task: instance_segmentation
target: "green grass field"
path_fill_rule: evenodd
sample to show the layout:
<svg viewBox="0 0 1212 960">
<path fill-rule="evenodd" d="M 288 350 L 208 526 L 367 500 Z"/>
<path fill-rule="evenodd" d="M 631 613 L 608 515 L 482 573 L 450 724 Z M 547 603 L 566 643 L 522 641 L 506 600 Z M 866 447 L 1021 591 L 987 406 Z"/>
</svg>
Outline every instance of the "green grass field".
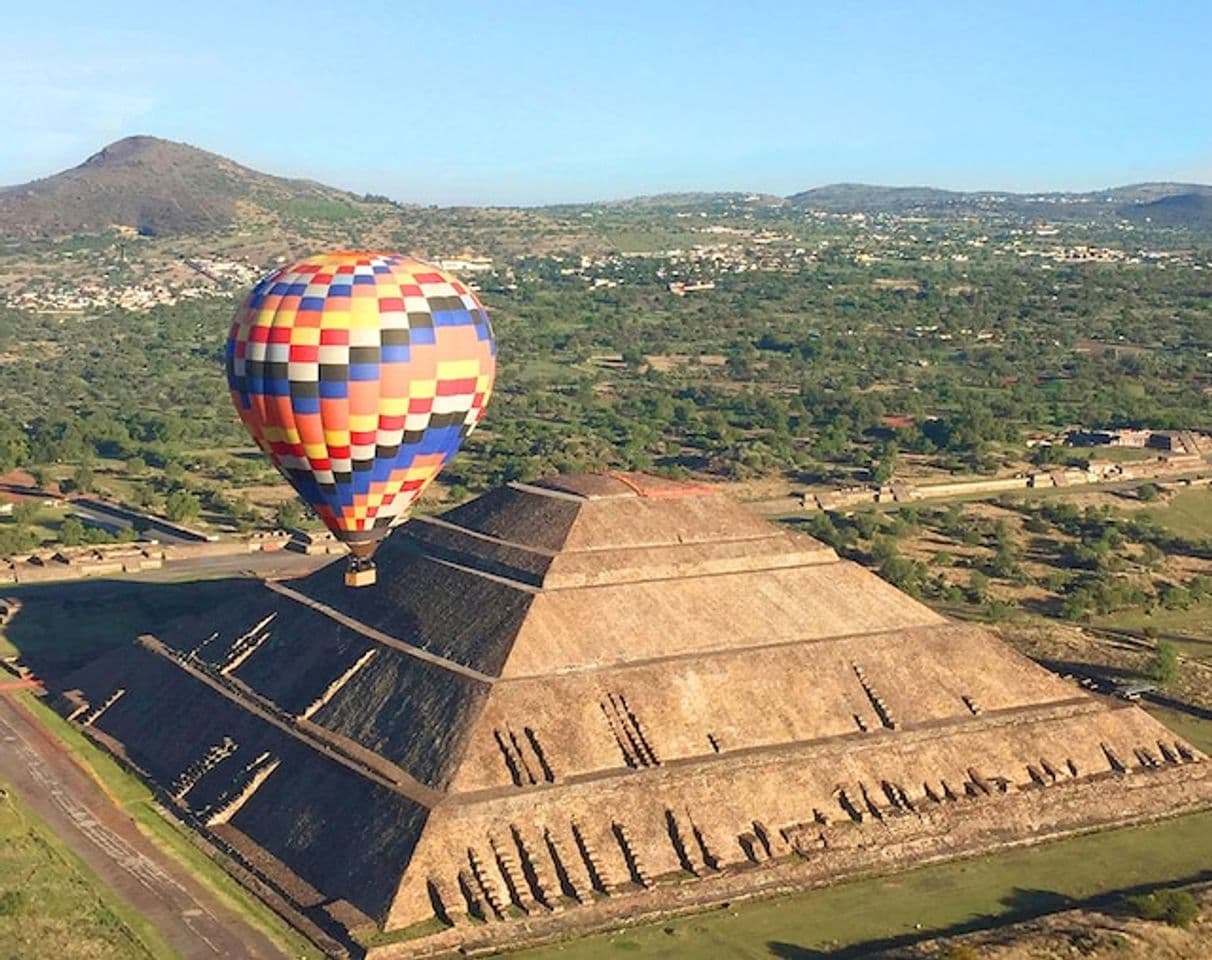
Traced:
<svg viewBox="0 0 1212 960">
<path fill-rule="evenodd" d="M 56 960 L 160 960 L 177 956 L 151 924 L 117 898 L 31 811 L 0 785 L 0 879 L 0 955 L 7 960 L 41 960 L 52 957 Z"/>
<path fill-rule="evenodd" d="M 1108 461 L 1121 463 L 1130 462 L 1139 462 L 1158 459 L 1159 451 L 1149 448 L 1105 446 L 1085 449 L 1079 448 L 1080 452 L 1088 459 L 1098 461 Z"/>
<path fill-rule="evenodd" d="M 1093 623 L 1098 626 L 1139 631 L 1149 627 L 1161 635 L 1172 634 L 1207 640 L 1210 644 L 1179 644 L 1185 654 L 1203 659 L 1212 659 L 1212 601 L 1195 604 L 1184 610 L 1169 610 L 1161 609 L 1150 612 L 1140 609 L 1132 609 L 1096 618 Z"/>
<path fill-rule="evenodd" d="M 1203 487 L 1179 492 L 1165 506 L 1149 511 L 1156 520 L 1178 535 L 1196 539 L 1203 538 L 1212 538 L 1212 488 Z"/>
<path fill-rule="evenodd" d="M 890 877 L 863 880 L 782 898 L 725 908 L 705 914 L 525 952 L 517 956 L 533 959 L 596 960 L 615 957 L 654 958 L 717 957 L 740 958 L 817 958 L 860 944 L 978 928 L 1053 910 L 1114 891 L 1195 877 L 1212 864 L 1212 810 L 1160 823 L 1075 837 L 1035 847 L 1014 849 L 979 858 L 931 866 Z"/>
</svg>

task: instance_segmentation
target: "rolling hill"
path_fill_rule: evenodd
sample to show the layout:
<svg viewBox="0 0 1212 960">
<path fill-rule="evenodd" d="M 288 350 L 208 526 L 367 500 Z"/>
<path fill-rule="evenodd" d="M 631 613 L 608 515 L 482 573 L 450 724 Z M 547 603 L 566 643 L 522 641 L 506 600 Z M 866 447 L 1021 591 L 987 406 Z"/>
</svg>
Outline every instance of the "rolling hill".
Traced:
<svg viewBox="0 0 1212 960">
<path fill-rule="evenodd" d="M 205 233 L 230 227 L 239 220 L 263 214 L 296 215 L 310 219 L 337 220 L 374 206 L 348 193 L 310 181 L 285 179 L 260 173 L 221 156 L 186 144 L 145 136 L 131 136 L 109 145 L 76 167 L 30 183 L 0 189 L 0 235 L 15 237 L 54 237 L 100 233 L 117 226 L 131 228 L 148 237 Z"/>
<path fill-rule="evenodd" d="M 783 197 L 732 192 L 666 194 L 604 202 L 521 209 L 504 207 L 448 209 L 402 207 L 379 198 L 362 197 L 312 181 L 271 176 L 194 146 L 147 136 L 131 136 L 108 145 L 76 167 L 23 185 L 0 188 L 0 237 L 12 242 L 102 234 L 120 227 L 151 237 L 180 238 L 240 230 L 274 238 L 295 237 L 304 246 L 348 242 L 386 242 L 405 222 L 404 237 L 437 247 L 454 248 L 463 245 L 450 232 L 451 225 L 480 225 L 476 246 L 500 254 L 518 247 L 516 234 L 532 232 L 536 222 L 566 238 L 570 233 L 589 243 L 584 224 L 577 220 L 587 209 L 620 215 L 664 215 L 686 210 L 745 210 L 776 216 L 798 210 L 939 217 L 969 216 L 1037 220 L 1134 221 L 1159 226 L 1200 229 L 1212 228 L 1212 186 L 1168 182 L 1144 183 L 1082 193 L 1015 193 L 1003 191 L 953 191 L 919 186 L 895 187 L 850 183 L 828 184 Z"/>
<path fill-rule="evenodd" d="M 1146 222 L 1159 226 L 1169 226 L 1195 228 L 1212 228 L 1212 191 L 1205 187 L 1203 192 L 1187 192 L 1170 195 L 1148 202 L 1138 203 L 1121 209 L 1123 216 L 1138 222 Z"/>
<path fill-rule="evenodd" d="M 1212 225 L 1212 186 L 1169 182 L 1150 182 L 1086 192 L 1017 193 L 1004 191 L 954 191 L 925 187 L 895 187 L 850 183 L 833 184 L 803 191 L 787 197 L 788 203 L 801 208 L 837 213 L 894 214 L 932 216 L 971 216 L 992 215 L 1051 220 L 1108 220 L 1125 219 L 1175 227 L 1203 228 Z"/>
</svg>

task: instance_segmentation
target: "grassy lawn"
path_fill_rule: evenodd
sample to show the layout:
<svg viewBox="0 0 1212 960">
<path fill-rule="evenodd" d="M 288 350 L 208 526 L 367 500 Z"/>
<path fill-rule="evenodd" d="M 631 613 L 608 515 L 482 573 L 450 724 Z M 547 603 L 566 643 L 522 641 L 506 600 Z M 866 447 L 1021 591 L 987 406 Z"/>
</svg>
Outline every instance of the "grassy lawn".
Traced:
<svg viewBox="0 0 1212 960">
<path fill-rule="evenodd" d="M 1149 626 L 1159 634 L 1175 634 L 1212 641 L 1212 601 L 1193 605 L 1185 610 L 1171 610 L 1159 609 L 1149 613 L 1139 609 L 1123 611 L 1097 618 L 1094 623 L 1098 626 L 1131 630 L 1141 630 Z M 1203 649 L 1184 650 L 1188 655 L 1206 658 L 1212 657 L 1212 645 L 1193 644 L 1189 646 Z"/>
<path fill-rule="evenodd" d="M 1101 446 L 1092 448 L 1083 448 L 1083 452 L 1088 449 L 1088 459 L 1098 461 L 1108 461 L 1120 463 L 1154 460 L 1159 456 L 1159 451 L 1153 449 L 1134 447 Z"/>
<path fill-rule="evenodd" d="M 518 957 L 584 960 L 621 956 L 657 958 L 706 957 L 759 958 L 813 956 L 861 943 L 982 927 L 1064 907 L 1070 903 L 1135 886 L 1159 884 L 1199 875 L 1212 861 L 1212 810 L 1160 823 L 1079 836 L 1031 848 L 1014 849 L 975 859 L 930 866 L 892 877 L 863 880 L 782 898 L 718 910 L 712 913 L 520 953 Z"/>
<path fill-rule="evenodd" d="M 253 896 L 247 892 L 219 866 L 196 847 L 186 834 L 186 829 L 159 812 L 147 787 L 31 694 L 21 694 L 17 697 L 73 754 L 154 843 L 181 863 L 226 906 L 284 948 L 290 956 L 317 960 L 322 956 L 317 949 Z"/>
<path fill-rule="evenodd" d="M 1178 535 L 1193 538 L 1212 538 L 1212 488 L 1204 487 L 1180 491 L 1163 507 L 1149 511 L 1157 521 Z"/>
<path fill-rule="evenodd" d="M 7 960 L 53 958 L 63 960 L 118 960 L 173 957 L 177 956 L 150 923 L 118 899 L 13 794 L 0 788 L 0 954 Z"/>
</svg>

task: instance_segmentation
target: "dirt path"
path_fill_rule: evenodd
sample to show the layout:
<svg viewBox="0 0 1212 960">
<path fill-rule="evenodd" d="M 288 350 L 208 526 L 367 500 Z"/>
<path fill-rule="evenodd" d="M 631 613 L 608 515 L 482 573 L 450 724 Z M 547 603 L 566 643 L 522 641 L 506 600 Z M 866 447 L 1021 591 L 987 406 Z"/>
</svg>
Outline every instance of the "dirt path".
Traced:
<svg viewBox="0 0 1212 960">
<path fill-rule="evenodd" d="M 286 955 L 267 938 L 223 906 L 182 867 L 154 846 L 123 811 L 113 805 L 93 779 L 81 770 L 54 737 L 7 696 L 0 693 L 0 775 L 51 828 L 118 895 L 157 926 L 170 945 L 186 960 L 285 960 Z"/>
</svg>

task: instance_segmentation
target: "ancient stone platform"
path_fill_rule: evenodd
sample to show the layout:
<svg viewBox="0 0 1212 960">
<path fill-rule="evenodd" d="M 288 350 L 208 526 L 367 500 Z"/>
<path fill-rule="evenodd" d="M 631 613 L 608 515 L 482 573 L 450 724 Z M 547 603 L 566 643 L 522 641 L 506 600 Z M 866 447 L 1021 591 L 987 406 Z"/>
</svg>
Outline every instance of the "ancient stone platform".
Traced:
<svg viewBox="0 0 1212 960">
<path fill-rule="evenodd" d="M 814 540 L 766 523 L 711 489 L 636 475 L 584 475 L 501 488 L 436 518 L 412 519 L 380 548 L 376 587 L 345 589 L 340 561 L 296 582 L 234 582 L 229 603 L 100 659 L 76 675 L 64 712 L 142 771 L 187 817 L 303 910 L 349 928 L 371 922 L 391 931 L 440 919 L 443 932 L 380 951 L 402 957 L 440 946 L 504 943 L 833 879 L 1105 825 L 1145 819 L 1212 802 L 1212 779 L 1205 756 L 1133 705 L 1092 696 L 1019 655 L 979 627 L 951 622 Z"/>
</svg>

